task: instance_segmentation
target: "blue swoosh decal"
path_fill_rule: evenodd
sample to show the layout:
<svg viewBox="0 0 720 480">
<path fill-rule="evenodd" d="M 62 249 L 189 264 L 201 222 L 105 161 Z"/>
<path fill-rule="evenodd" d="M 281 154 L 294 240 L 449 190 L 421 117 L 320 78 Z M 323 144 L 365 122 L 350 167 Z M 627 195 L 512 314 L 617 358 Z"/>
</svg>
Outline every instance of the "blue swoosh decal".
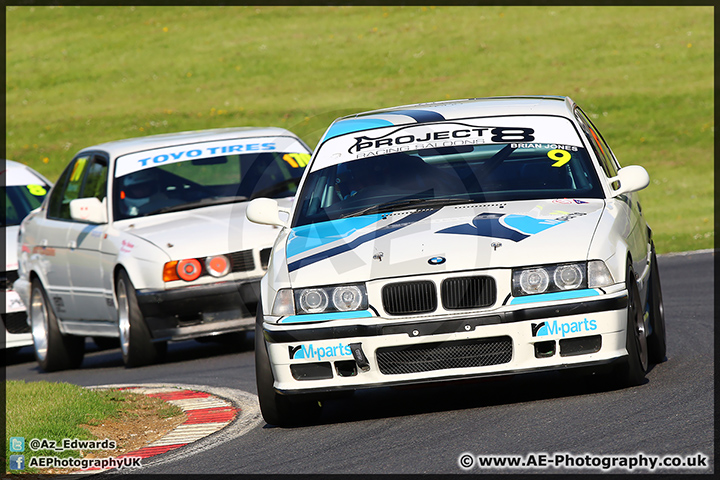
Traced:
<svg viewBox="0 0 720 480">
<path fill-rule="evenodd" d="M 445 234 L 476 235 L 481 236 L 499 238 L 510 240 L 517 242 L 521 241 L 529 236 L 507 227 L 501 224 L 500 219 L 506 214 L 492 213 L 483 213 L 478 215 L 472 220 L 472 224 L 464 224 L 440 230 L 436 233 Z"/>
<path fill-rule="evenodd" d="M 394 232 L 424 219 L 438 211 L 438 209 L 429 209 L 415 212 L 385 227 L 381 228 L 360 236 L 350 242 L 318 253 L 293 262 L 288 262 L 288 270 L 291 272 L 301 268 L 349 251 L 354 249 L 363 244 Z"/>
<path fill-rule="evenodd" d="M 366 119 L 352 119 L 339 121 L 331 125 L 325 134 L 320 143 L 331 138 L 353 132 L 370 129 L 388 126 L 392 126 L 394 124 L 386 120 L 369 118 L 368 118 Z"/>
<path fill-rule="evenodd" d="M 372 224 L 380 220 L 384 214 L 372 214 L 363 216 L 340 219 L 297 227 L 292 230 L 288 238 L 286 249 L 287 257 L 290 258 L 304 252 L 349 236 L 355 232 Z"/>
</svg>

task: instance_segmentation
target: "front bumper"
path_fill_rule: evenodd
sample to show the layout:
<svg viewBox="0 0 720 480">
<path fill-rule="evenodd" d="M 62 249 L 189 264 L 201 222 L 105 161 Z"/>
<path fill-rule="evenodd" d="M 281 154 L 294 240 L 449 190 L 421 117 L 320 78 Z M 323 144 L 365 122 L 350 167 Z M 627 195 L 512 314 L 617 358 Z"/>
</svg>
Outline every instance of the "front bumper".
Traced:
<svg viewBox="0 0 720 480">
<path fill-rule="evenodd" d="M 230 281 L 165 290 L 140 290 L 136 292 L 139 306 L 154 339 L 158 341 L 185 339 L 252 329 L 254 325 L 260 285 L 260 278 L 238 282 Z"/>
<path fill-rule="evenodd" d="M 401 322 L 376 317 L 351 320 L 352 324 L 340 320 L 297 327 L 264 322 L 263 331 L 275 379 L 275 388 L 280 394 L 314 393 L 451 380 L 610 364 L 626 356 L 627 292 L 622 292 L 554 305 L 542 305 L 485 314 L 421 319 Z"/>
</svg>

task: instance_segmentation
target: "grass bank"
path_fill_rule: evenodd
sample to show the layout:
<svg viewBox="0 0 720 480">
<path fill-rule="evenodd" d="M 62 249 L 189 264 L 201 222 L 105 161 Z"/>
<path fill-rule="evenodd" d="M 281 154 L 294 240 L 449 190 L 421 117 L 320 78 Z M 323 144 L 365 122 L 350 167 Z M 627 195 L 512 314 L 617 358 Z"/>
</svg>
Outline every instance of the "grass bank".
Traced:
<svg viewBox="0 0 720 480">
<path fill-rule="evenodd" d="M 145 395 L 113 390 L 92 390 L 66 383 L 7 381 L 5 386 L 6 392 L 6 446 L 4 471 L 14 473 L 47 473 L 42 469 L 28 467 L 31 457 L 50 456 L 62 458 L 80 458 L 89 453 L 98 454 L 94 451 L 80 451 L 76 448 L 60 451 L 62 439 L 103 440 L 108 437 L 94 435 L 91 431 L 105 431 L 112 436 L 112 432 L 99 427 L 112 424 L 131 425 L 133 419 L 146 410 L 151 410 L 153 418 L 168 418 L 183 414 L 181 409 Z M 25 468 L 21 470 L 10 470 L 16 466 L 8 463 L 12 455 L 24 455 Z M 55 449 L 43 448 L 38 449 L 30 443 L 34 439 L 58 442 Z M 24 448 L 13 448 L 12 438 L 23 438 Z M 122 445 L 113 450 L 104 452 L 108 455 L 114 455 Z"/>
</svg>

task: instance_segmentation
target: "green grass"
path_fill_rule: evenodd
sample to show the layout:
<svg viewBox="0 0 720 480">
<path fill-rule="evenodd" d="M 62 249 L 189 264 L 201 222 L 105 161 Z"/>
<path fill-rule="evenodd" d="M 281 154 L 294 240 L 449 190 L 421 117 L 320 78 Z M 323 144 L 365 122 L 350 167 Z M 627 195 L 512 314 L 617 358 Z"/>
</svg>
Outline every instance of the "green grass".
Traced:
<svg viewBox="0 0 720 480">
<path fill-rule="evenodd" d="M 30 456 L 78 457 L 78 451 L 57 452 L 50 450 L 41 450 L 33 451 L 28 447 L 31 439 L 62 441 L 66 438 L 75 439 L 96 439 L 83 425 L 97 425 L 106 418 L 116 416 L 122 412 L 127 402 L 129 394 L 115 391 L 93 391 L 74 385 L 64 383 L 6 381 L 6 437 L 24 437 L 26 444 L 24 454 L 28 463 Z M 12 453 L 8 444 L 5 454 L 7 460 Z M 33 469 L 25 468 L 25 472 L 31 473 Z"/>
<path fill-rule="evenodd" d="M 640 195 L 660 253 L 710 248 L 714 245 L 713 193 L 714 97 L 713 82 L 714 32 L 713 7 L 462 7 L 10 7 L 6 8 L 6 157 L 29 164 L 54 180 L 78 149 L 101 142 L 156 133 L 233 126 L 283 126 L 296 132 L 313 148 L 332 119 L 348 113 L 410 103 L 495 95 L 539 94 L 570 95 L 592 117 L 623 165 L 640 164 L 648 169 L 653 183 Z"/>
</svg>

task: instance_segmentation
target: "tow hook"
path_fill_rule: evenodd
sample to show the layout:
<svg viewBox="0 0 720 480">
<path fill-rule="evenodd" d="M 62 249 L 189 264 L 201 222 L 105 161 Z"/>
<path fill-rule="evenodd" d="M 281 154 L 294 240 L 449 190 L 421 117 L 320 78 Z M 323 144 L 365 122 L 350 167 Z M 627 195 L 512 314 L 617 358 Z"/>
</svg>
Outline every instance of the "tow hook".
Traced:
<svg viewBox="0 0 720 480">
<path fill-rule="evenodd" d="M 357 365 L 362 371 L 366 372 L 370 370 L 370 366 L 368 360 L 363 351 L 361 343 L 353 343 L 348 345 L 351 348 L 354 359 Z"/>
</svg>

